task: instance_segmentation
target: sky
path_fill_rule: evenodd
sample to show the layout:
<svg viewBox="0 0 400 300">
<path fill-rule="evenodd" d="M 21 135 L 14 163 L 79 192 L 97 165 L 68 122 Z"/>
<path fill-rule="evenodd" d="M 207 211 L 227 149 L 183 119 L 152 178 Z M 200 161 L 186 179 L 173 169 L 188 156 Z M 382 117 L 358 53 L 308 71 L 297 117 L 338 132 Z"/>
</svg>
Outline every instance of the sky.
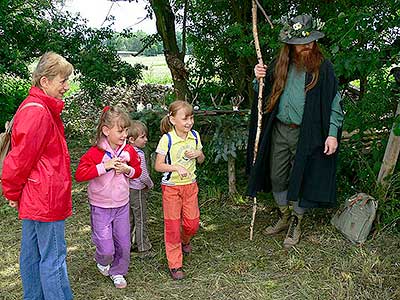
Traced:
<svg viewBox="0 0 400 300">
<path fill-rule="evenodd" d="M 156 31 L 155 19 L 152 20 L 148 19 L 140 22 L 146 15 L 145 4 L 148 2 L 144 0 L 139 0 L 138 3 L 134 2 L 129 3 L 124 1 L 118 2 L 112 2 L 105 0 L 67 0 L 64 9 L 74 13 L 79 12 L 82 17 L 88 20 L 88 25 L 92 27 L 99 28 L 102 24 L 111 6 L 112 6 L 110 14 L 115 17 L 114 24 L 112 28 L 117 31 L 121 31 L 125 28 L 132 28 L 133 31 L 141 30 L 147 33 L 155 33 Z"/>
</svg>

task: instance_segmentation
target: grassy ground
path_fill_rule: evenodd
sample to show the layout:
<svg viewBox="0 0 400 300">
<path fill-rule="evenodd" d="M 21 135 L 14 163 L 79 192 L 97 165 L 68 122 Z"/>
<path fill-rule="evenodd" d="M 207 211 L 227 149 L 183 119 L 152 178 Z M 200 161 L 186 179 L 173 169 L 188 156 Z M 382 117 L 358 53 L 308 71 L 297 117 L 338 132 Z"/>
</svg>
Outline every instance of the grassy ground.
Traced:
<svg viewBox="0 0 400 300">
<path fill-rule="evenodd" d="M 361 247 L 353 245 L 346 241 L 329 224 L 329 215 L 320 211 L 309 215 L 304 222 L 304 234 L 299 245 L 288 252 L 282 248 L 283 234 L 275 237 L 267 237 L 262 234 L 262 229 L 274 220 L 269 208 L 261 206 L 257 216 L 254 241 L 249 241 L 249 226 L 251 218 L 251 206 L 232 206 L 228 200 L 223 201 L 200 196 L 201 216 L 201 227 L 197 235 L 193 240 L 193 253 L 185 259 L 184 265 L 188 278 L 179 282 L 172 281 L 169 276 L 163 245 L 163 225 L 159 187 L 154 190 L 149 205 L 149 222 L 150 236 L 157 255 L 153 259 L 141 260 L 133 253 L 129 272 L 127 276 L 128 286 L 125 290 L 116 290 L 109 278 L 104 277 L 97 272 L 93 259 L 94 248 L 90 240 L 89 212 L 86 191 L 86 184 L 73 184 L 74 215 L 67 220 L 66 232 L 68 249 L 68 270 L 76 300 L 136 299 L 300 299 L 400 299 L 400 237 L 388 232 L 381 232 Z M 0 244 L 1 250 L 0 263 L 0 300 L 22 299 L 22 294 L 18 263 L 21 223 L 17 219 L 16 212 L 4 204 L 0 208 Z"/>
<path fill-rule="evenodd" d="M 172 79 L 171 74 L 167 66 L 164 55 L 160 55 L 156 56 L 152 56 L 124 57 L 121 59 L 131 64 L 137 64 L 137 63 L 145 65 L 148 69 L 143 71 L 143 79 L 139 82 L 143 83 L 154 84 L 172 84 Z"/>
</svg>

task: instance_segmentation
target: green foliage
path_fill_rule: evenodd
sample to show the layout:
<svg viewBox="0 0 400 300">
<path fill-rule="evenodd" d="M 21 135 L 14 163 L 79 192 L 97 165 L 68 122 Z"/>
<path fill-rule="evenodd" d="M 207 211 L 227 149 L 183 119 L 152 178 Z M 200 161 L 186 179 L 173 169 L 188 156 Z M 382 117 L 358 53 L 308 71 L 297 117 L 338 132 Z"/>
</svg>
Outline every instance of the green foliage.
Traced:
<svg viewBox="0 0 400 300">
<path fill-rule="evenodd" d="M 0 74 L 8 73 L 25 79 L 29 78 L 28 64 L 43 51 L 48 40 L 47 32 L 50 28 L 50 23 L 45 14 L 53 8 L 49 1 L 35 1 L 13 0 L 11 1 L 1 0 L 0 6 Z"/>
<path fill-rule="evenodd" d="M 192 25 L 188 34 L 188 40 L 193 46 L 193 59 L 191 63 L 195 66 L 191 71 L 191 75 L 190 79 L 193 87 L 198 94 L 201 89 L 212 89 L 216 84 L 219 86 L 218 90 L 222 93 L 230 92 L 237 95 L 240 94 L 249 98 L 248 94 L 253 92 L 249 87 L 250 77 L 252 66 L 256 63 L 252 41 L 251 22 L 249 16 L 251 1 L 210 1 L 200 0 L 192 2 L 191 11 L 191 15 Z M 225 100 L 222 104 L 226 105 L 230 103 Z"/>
<path fill-rule="evenodd" d="M 163 44 L 159 34 L 148 34 L 140 30 L 135 32 L 131 32 L 127 34 L 115 33 L 110 41 L 117 50 L 137 52 L 141 52 L 142 55 L 146 56 L 150 56 L 163 55 L 164 53 Z M 178 45 L 182 45 L 182 32 L 178 31 L 176 35 Z M 186 54 L 191 54 L 191 48 L 190 43 L 187 47 Z"/>
<path fill-rule="evenodd" d="M 395 122 L 395 133 L 400 134 L 400 120 L 393 120 L 399 96 L 393 87 L 393 81 L 387 81 L 389 67 L 400 63 L 400 31 L 398 24 L 400 13 L 398 0 L 367 1 L 351 0 L 335 1 L 259 0 L 273 20 L 285 15 L 293 16 L 302 13 L 309 13 L 322 19 L 326 24 L 322 30 L 326 35 L 319 42 L 327 57 L 333 61 L 340 83 L 341 90 L 345 90 L 349 82 L 359 81 L 360 96 L 344 96 L 345 131 L 358 130 L 348 142 L 342 143 L 338 175 L 339 197 L 344 199 L 356 191 L 368 192 L 380 200 L 380 212 L 384 224 L 392 224 L 398 218 L 400 187 L 398 176 L 393 177 L 389 188 L 383 191 L 375 184 L 387 141 L 388 129 Z M 117 48 L 135 51 L 147 43 L 154 43 L 145 53 L 149 55 L 161 52 L 159 37 L 155 35 L 148 36 L 141 32 L 133 33 L 128 31 L 116 34 L 106 27 L 99 30 L 89 28 L 79 17 L 60 12 L 55 3 L 60 1 L 34 1 L 10 0 L 0 2 L 0 74 L 4 74 L 0 86 L 0 100 L 5 114 L 0 114 L 0 126 L 11 116 L 27 93 L 29 73 L 28 66 L 45 51 L 52 50 L 61 53 L 74 64 L 80 89 L 85 91 L 85 105 L 69 102 L 65 103 L 69 113 L 66 122 L 66 133 L 77 132 L 88 140 L 93 134 L 93 119 L 81 111 L 97 111 L 104 103 L 101 94 L 105 87 L 132 85 L 141 78 L 141 66 L 122 61 L 116 54 Z M 213 106 L 210 95 L 215 97 L 218 108 L 229 106 L 230 97 L 241 95 L 246 97 L 242 107 L 248 105 L 253 96 L 253 66 L 257 62 L 254 47 L 251 22 L 251 1 L 205 0 L 192 0 L 189 5 L 188 40 L 192 55 L 189 64 L 189 82 L 202 110 Z M 196 127 L 202 135 L 207 159 L 198 178 L 208 184 L 217 186 L 216 194 L 223 190 L 227 180 L 226 161 L 229 156 L 238 157 L 239 174 L 243 174 L 241 167 L 243 151 L 247 135 L 246 129 L 247 117 L 231 115 L 212 117 L 196 116 Z M 271 28 L 260 12 L 258 23 L 259 37 L 265 64 L 270 61 L 281 46 L 278 40 L 279 26 Z M 140 113 L 133 116 L 146 121 L 150 131 L 150 148 L 154 149 L 160 135 L 158 128 L 162 113 L 160 107 L 171 102 L 174 97 L 168 97 L 155 111 Z M 183 24 L 182 8 L 185 0 L 172 1 L 161 1 L 173 7 L 176 23 Z M 181 46 L 181 33 L 177 34 L 177 45 Z"/>
<path fill-rule="evenodd" d="M 389 227 L 394 230 L 399 230 L 400 220 L 400 203 L 399 199 L 400 191 L 400 184 L 399 167 L 395 168 L 394 176 L 388 180 L 389 184 L 385 187 L 378 185 L 376 181 L 380 168 L 381 162 L 385 149 L 386 141 L 377 141 L 370 142 L 370 146 L 366 146 L 362 139 L 357 138 L 357 141 L 351 140 L 348 142 L 342 143 L 340 153 L 340 161 L 337 174 L 338 184 L 338 194 L 339 200 L 343 201 L 357 192 L 364 192 L 370 194 L 378 200 L 378 211 L 379 215 L 378 224 L 378 228 L 380 229 Z"/>
<path fill-rule="evenodd" d="M 388 132 L 382 132 L 382 128 L 391 128 L 398 98 L 395 94 L 391 83 L 387 81 L 388 69 L 392 64 L 400 64 L 400 34 L 398 23 L 400 17 L 399 2 L 391 0 L 375 1 L 370 0 L 364 1 L 349 0 L 343 1 L 320 1 L 316 0 L 302 1 L 280 1 L 265 0 L 259 1 L 273 20 L 287 15 L 292 16 L 302 13 L 307 13 L 320 18 L 326 23 L 322 30 L 326 37 L 318 41 L 327 57 L 333 61 L 336 73 L 339 79 L 341 89 L 346 89 L 348 83 L 357 80 L 360 88 L 360 97 L 344 97 L 345 121 L 345 128 L 348 132 L 359 130 L 349 141 L 342 144 L 338 177 L 339 196 L 342 200 L 356 191 L 367 191 L 380 199 L 380 211 L 387 220 L 391 219 L 388 214 L 391 206 L 379 194 L 375 183 L 385 149 Z M 197 0 L 192 2 L 191 13 L 192 25 L 188 36 L 193 45 L 193 54 L 191 76 L 192 85 L 202 100 L 208 99 L 210 94 L 214 95 L 229 94 L 222 104 L 226 104 L 231 94 L 241 94 L 248 100 L 252 99 L 252 68 L 256 62 L 256 58 L 252 34 L 250 9 L 251 1 L 217 1 Z M 277 52 L 281 45 L 278 41 L 279 25 L 272 30 L 260 12 L 258 18 L 258 33 L 265 63 L 269 62 Z M 218 139 L 214 144 L 229 153 L 230 142 L 218 144 Z M 210 105 L 208 100 L 200 107 Z M 214 158 L 219 159 L 214 152 Z"/>
<path fill-rule="evenodd" d="M 98 29 L 89 28 L 84 20 L 67 12 L 59 11 L 56 1 L 32 1 L 10 0 L 0 2 L 0 73 L 6 73 L 12 76 L 18 76 L 25 79 L 29 78 L 28 66 L 43 53 L 47 51 L 54 51 L 66 57 L 74 66 L 79 79 L 81 88 L 85 90 L 90 97 L 99 99 L 101 92 L 106 86 L 123 85 L 130 85 L 135 83 L 140 79 L 142 66 L 138 65 L 133 66 L 121 60 L 114 47 L 110 41 L 114 33 L 109 27 Z"/>
<path fill-rule="evenodd" d="M 327 21 L 324 30 L 329 39 L 325 45 L 332 51 L 336 72 L 341 78 L 347 82 L 359 78 L 364 78 L 382 68 L 398 60 L 395 56 L 399 51 L 399 37 L 400 31 L 398 27 L 399 11 L 395 9 L 396 1 L 387 0 L 383 1 L 346 1 L 330 5 L 336 9 L 331 13 L 321 10 L 328 15 L 325 19 Z"/>
<path fill-rule="evenodd" d="M 354 0 L 338 1 L 279 1 L 266 0 L 258 2 L 267 10 L 269 16 L 274 20 L 286 15 L 293 16 L 304 12 L 321 18 L 326 24 L 322 31 L 327 35 L 319 41 L 327 56 L 331 58 L 334 63 L 336 71 L 342 85 L 356 79 L 365 79 L 379 69 L 387 67 L 392 63 L 399 63 L 400 43 L 398 20 L 400 16 L 398 1 L 389 0 L 379 1 L 358 1 Z M 223 0 L 219 1 L 197 0 L 192 2 L 190 17 L 193 24 L 190 28 L 188 39 L 193 43 L 194 67 L 191 73 L 192 84 L 197 90 L 212 85 L 217 81 L 220 86 L 220 90 L 233 90 L 237 94 L 241 94 L 248 100 L 253 98 L 251 83 L 252 77 L 252 66 L 257 63 L 253 42 L 250 11 L 251 7 L 251 1 L 231 1 Z M 260 12 L 258 22 L 258 33 L 265 63 L 269 62 L 280 47 L 278 40 L 279 25 L 272 30 Z"/>
<path fill-rule="evenodd" d="M 148 146 L 151 150 L 151 151 L 155 150 L 159 140 L 161 138 L 160 125 L 160 121 L 163 115 L 167 113 L 161 109 L 163 108 L 155 106 L 152 110 L 145 110 L 141 112 L 135 112 L 131 113 L 132 119 L 141 121 L 147 126 L 148 130 Z"/>
<path fill-rule="evenodd" d="M 229 155 L 237 158 L 239 172 L 243 180 L 245 159 L 243 158 L 243 154 L 246 147 L 247 139 L 247 130 L 248 116 L 234 115 L 226 115 L 206 116 L 199 114 L 195 114 L 195 122 L 194 129 L 200 133 L 203 146 L 203 150 L 206 156 L 206 161 L 199 167 L 198 180 L 203 184 L 207 186 L 217 186 L 222 189 L 227 189 L 228 180 L 227 167 L 227 161 Z M 148 152 L 153 152 L 156 148 L 158 142 L 161 136 L 160 129 L 160 120 L 167 112 L 157 105 L 153 110 L 145 110 L 139 113 L 132 113 L 132 118 L 140 120 L 146 124 L 149 130 Z"/>
<path fill-rule="evenodd" d="M 80 85 L 83 90 L 87 92 L 90 97 L 99 100 L 102 92 L 106 86 L 112 86 L 121 85 L 123 86 L 135 84 L 141 77 L 141 70 L 143 66 L 137 64 L 133 66 L 124 61 L 117 55 L 115 47 L 109 42 L 113 35 L 113 31 L 107 27 L 99 29 L 93 29 L 88 27 L 78 16 L 74 17 L 67 13 L 65 14 L 57 14 L 54 18 L 52 24 L 52 31 L 55 42 L 52 49 L 62 54 L 70 60 L 78 71 Z"/>
<path fill-rule="evenodd" d="M 381 217 L 381 226 L 399 222 L 399 217 L 398 210 L 400 209 L 399 192 L 400 178 L 396 175 L 390 180 L 390 184 L 384 191 L 376 182 L 388 140 L 389 130 L 384 131 L 384 129 L 391 129 L 394 121 L 395 123 L 394 113 L 400 96 L 395 93 L 395 86 L 393 82 L 387 80 L 387 72 L 383 70 L 375 73 L 369 77 L 369 83 L 367 91 L 362 99 L 346 97 L 344 99 L 346 114 L 344 128 L 346 131 L 356 133 L 351 136 L 350 140 L 342 143 L 340 153 L 340 161 L 338 173 L 338 184 L 340 198 L 344 199 L 359 191 L 365 192 L 370 194 L 379 200 L 379 213 Z M 399 167 L 396 167 L 395 174 L 399 171 Z"/>
<path fill-rule="evenodd" d="M 141 81 L 142 82 L 148 84 L 159 84 L 163 85 L 172 84 L 172 82 L 171 75 L 168 73 L 164 74 L 160 73 L 155 72 L 157 71 L 152 71 L 148 72 L 144 71 L 146 72 L 143 72 L 143 77 Z"/>
<path fill-rule="evenodd" d="M 237 159 L 237 152 L 242 151 L 246 149 L 248 128 L 247 130 L 248 116 L 243 117 L 238 115 L 222 115 L 217 117 L 213 117 L 213 120 L 207 120 L 210 125 L 213 124 L 208 129 L 207 133 L 211 137 L 210 141 L 211 147 L 209 155 L 214 158 L 214 163 L 217 163 L 221 161 L 228 161 L 228 157 L 231 156 Z"/>
<path fill-rule="evenodd" d="M 5 122 L 11 120 L 20 103 L 25 99 L 28 93 L 30 82 L 26 80 L 16 77 L 7 76 L 5 73 L 0 76 L 0 105 L 2 113 L 0 115 L 0 132 L 4 131 L 4 126 Z"/>
<path fill-rule="evenodd" d="M 379 129 L 383 127 L 392 128 L 394 113 L 396 109 L 398 101 L 398 96 L 394 92 L 395 87 L 393 82 L 387 80 L 387 71 L 379 69 L 375 73 L 370 75 L 366 93 L 363 98 L 344 98 L 344 106 L 346 113 L 344 129 L 350 132 L 356 129 L 359 129 L 360 133 L 356 136 L 361 138 L 364 131 L 368 129 Z"/>
<path fill-rule="evenodd" d="M 392 177 L 388 179 L 388 186 L 379 186 L 375 192 L 381 201 L 379 203 L 381 207 L 378 207 L 379 211 L 380 220 L 379 225 L 385 228 L 389 228 L 395 231 L 400 232 L 400 203 L 399 199 L 400 191 L 400 177 L 399 173 L 400 169 L 399 167 L 397 167 Z"/>
<path fill-rule="evenodd" d="M 393 128 L 393 131 L 396 136 L 400 136 L 400 116 L 397 116 L 395 120 L 395 124 Z"/>
</svg>

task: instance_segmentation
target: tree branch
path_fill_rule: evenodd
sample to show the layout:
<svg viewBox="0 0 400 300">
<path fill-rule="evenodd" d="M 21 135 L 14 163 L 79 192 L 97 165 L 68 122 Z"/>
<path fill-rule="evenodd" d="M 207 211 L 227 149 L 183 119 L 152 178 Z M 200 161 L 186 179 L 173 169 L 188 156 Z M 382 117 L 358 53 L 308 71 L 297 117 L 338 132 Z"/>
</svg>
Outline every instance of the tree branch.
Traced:
<svg viewBox="0 0 400 300">
<path fill-rule="evenodd" d="M 187 17 L 188 1 L 190 0 L 185 0 L 184 9 L 183 21 L 182 28 L 182 44 L 181 48 L 182 50 L 181 52 L 182 58 L 183 61 L 186 54 L 186 32 L 187 28 L 186 27 Z"/>
<path fill-rule="evenodd" d="M 255 0 L 256 3 L 258 7 L 264 15 L 269 24 L 270 24 L 271 28 L 274 28 L 272 23 L 270 19 L 261 5 L 258 0 Z"/>
<path fill-rule="evenodd" d="M 144 51 L 153 43 L 154 43 L 154 38 L 150 39 L 142 48 L 142 49 L 135 54 L 131 56 L 137 57 L 138 56 Z"/>
<path fill-rule="evenodd" d="M 115 3 L 116 2 L 112 2 L 112 3 L 107 13 L 107 14 L 102 23 L 100 26 L 101 27 L 103 26 L 106 21 L 107 21 L 113 7 Z"/>
</svg>

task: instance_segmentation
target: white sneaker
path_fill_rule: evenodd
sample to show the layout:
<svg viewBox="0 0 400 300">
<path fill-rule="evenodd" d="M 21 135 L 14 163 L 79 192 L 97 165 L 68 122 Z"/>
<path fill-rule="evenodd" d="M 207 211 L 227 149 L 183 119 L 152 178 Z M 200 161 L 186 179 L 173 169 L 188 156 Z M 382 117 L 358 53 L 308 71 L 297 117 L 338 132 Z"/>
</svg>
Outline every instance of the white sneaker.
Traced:
<svg viewBox="0 0 400 300">
<path fill-rule="evenodd" d="M 97 262 L 97 267 L 101 274 L 105 276 L 109 276 L 109 273 L 110 265 L 104 266 L 98 263 Z"/>
<path fill-rule="evenodd" d="M 127 284 L 127 283 L 123 275 L 110 275 L 110 277 L 113 281 L 114 284 L 116 288 L 121 289 L 126 288 Z"/>
</svg>

